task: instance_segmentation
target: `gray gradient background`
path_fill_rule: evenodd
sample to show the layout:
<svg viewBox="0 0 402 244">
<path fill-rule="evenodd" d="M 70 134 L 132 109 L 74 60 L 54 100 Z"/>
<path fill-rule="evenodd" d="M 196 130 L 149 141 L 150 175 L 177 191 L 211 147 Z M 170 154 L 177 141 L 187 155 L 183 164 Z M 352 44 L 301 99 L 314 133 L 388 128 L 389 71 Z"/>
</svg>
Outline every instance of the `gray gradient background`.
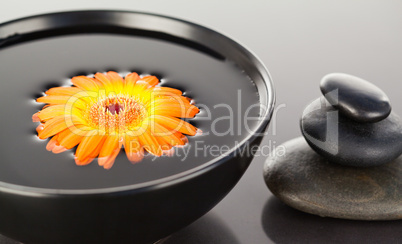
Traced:
<svg viewBox="0 0 402 244">
<path fill-rule="evenodd" d="M 300 135 L 298 121 L 304 107 L 311 101 L 320 95 L 318 84 L 321 77 L 330 72 L 343 72 L 360 76 L 380 86 L 390 97 L 394 111 L 402 115 L 402 1 L 345 0 L 337 1 L 278 1 L 214 1 L 210 0 L 196 1 L 157 1 L 111 0 L 87 1 L 80 0 L 56 1 L 43 0 L 9 1 L 1 0 L 0 22 L 30 15 L 58 11 L 93 9 L 114 9 L 152 12 L 177 17 L 207 26 L 228 35 L 252 50 L 266 65 L 272 74 L 276 87 L 278 112 L 270 128 L 270 135 L 263 140 L 263 145 L 277 145 Z M 348 221 L 317 217 L 299 212 L 284 206 L 272 196 L 264 184 L 262 176 L 263 157 L 256 157 L 246 174 L 232 192 L 208 214 L 190 226 L 172 236 L 164 243 L 222 243 L 226 244 L 281 243 L 402 243 L 402 221 L 382 222 L 366 222 Z M 0 243 L 16 243 L 1 236 Z"/>
</svg>

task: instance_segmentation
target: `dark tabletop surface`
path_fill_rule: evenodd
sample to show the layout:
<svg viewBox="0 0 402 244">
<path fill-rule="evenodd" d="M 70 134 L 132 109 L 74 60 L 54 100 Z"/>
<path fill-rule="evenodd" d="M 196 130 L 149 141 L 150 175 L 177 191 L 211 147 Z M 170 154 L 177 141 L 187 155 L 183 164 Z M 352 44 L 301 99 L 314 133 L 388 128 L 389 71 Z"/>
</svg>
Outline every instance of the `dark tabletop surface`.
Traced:
<svg viewBox="0 0 402 244">
<path fill-rule="evenodd" d="M 373 82 L 384 90 L 391 100 L 394 111 L 402 115 L 402 9 L 402 1 L 345 0 L 335 1 L 300 1 L 296 0 L 278 1 L 220 1 L 207 0 L 194 2 L 177 0 L 171 1 L 138 1 L 124 0 L 106 1 L 101 0 L 93 1 L 72 0 L 60 2 L 42 0 L 30 1 L 17 0 L 1 4 L 0 22 L 28 15 L 57 11 L 85 9 L 119 9 L 152 12 L 181 18 L 207 26 L 228 35 L 246 46 L 262 59 L 272 74 L 276 86 L 277 102 L 277 111 L 270 126 L 270 135 L 265 138 L 261 145 L 265 147 L 265 152 L 292 138 L 300 136 L 299 118 L 305 106 L 320 95 L 319 81 L 325 74 L 333 72 L 343 72 L 359 76 Z M 164 243 L 212 243 L 234 244 L 265 243 L 402 243 L 402 221 L 374 222 L 351 221 L 317 217 L 294 210 L 284 205 L 275 198 L 265 186 L 262 175 L 262 168 L 266 155 L 258 155 L 253 161 L 245 175 L 229 195 L 209 213 L 191 225 L 167 239 Z M 4 237 L 0 237 L 0 243 L 17 243 Z"/>
</svg>

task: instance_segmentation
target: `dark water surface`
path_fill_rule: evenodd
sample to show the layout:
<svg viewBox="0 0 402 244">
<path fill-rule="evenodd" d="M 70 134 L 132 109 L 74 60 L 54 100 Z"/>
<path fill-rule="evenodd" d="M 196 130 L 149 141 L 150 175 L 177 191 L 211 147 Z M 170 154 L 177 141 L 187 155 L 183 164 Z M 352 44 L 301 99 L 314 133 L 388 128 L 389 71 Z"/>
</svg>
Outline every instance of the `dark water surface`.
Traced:
<svg viewBox="0 0 402 244">
<path fill-rule="evenodd" d="M 148 181 L 173 175 L 201 165 L 219 155 L 217 148 L 231 148 L 248 135 L 243 119 L 247 110 L 251 105 L 259 103 L 258 93 L 254 84 L 239 68 L 229 61 L 222 61 L 192 49 L 163 41 L 147 38 L 100 34 L 81 34 L 37 40 L 8 47 L 0 50 L 0 177 L 0 181 L 27 186 L 57 189 L 89 189 L 129 185 Z M 33 100 L 50 87 L 71 85 L 68 78 L 80 74 L 92 74 L 96 72 L 102 72 L 113 70 L 123 74 L 133 71 L 143 74 L 152 74 L 162 78 L 162 86 L 174 87 L 183 90 L 186 96 L 193 98 L 198 106 L 203 105 L 200 114 L 189 121 L 202 130 L 205 134 L 189 138 L 190 143 L 186 147 L 177 150 L 173 157 L 163 157 L 155 159 L 149 155 L 140 163 L 133 165 L 128 161 L 123 151 L 119 155 L 114 165 L 109 171 L 98 166 L 95 159 L 90 165 L 81 167 L 75 165 L 72 150 L 57 155 L 45 150 L 47 140 L 42 141 L 36 138 L 35 128 L 38 124 L 32 122 L 31 115 L 43 107 Z M 259 112 L 257 107 L 251 109 L 248 116 L 258 117 Z M 214 131 L 221 133 L 232 130 L 234 135 L 215 135 Z M 248 121 L 249 128 L 253 129 L 257 121 Z M 213 122 L 221 116 L 232 116 L 231 124 L 228 117 Z M 213 156 L 209 150 L 214 144 Z M 210 115 L 205 108 L 209 107 Z M 241 93 L 239 102 L 239 89 Z"/>
</svg>

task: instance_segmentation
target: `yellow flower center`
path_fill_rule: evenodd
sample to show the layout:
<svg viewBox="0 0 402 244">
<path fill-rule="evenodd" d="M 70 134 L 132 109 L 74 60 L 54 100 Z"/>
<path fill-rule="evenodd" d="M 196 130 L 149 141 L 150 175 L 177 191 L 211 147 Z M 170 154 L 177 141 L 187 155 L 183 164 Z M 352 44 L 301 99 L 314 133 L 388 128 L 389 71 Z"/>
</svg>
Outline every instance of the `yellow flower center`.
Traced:
<svg viewBox="0 0 402 244">
<path fill-rule="evenodd" d="M 97 128 L 103 131 L 107 134 L 110 134 L 117 133 L 115 134 L 124 133 L 137 127 L 138 127 L 147 115 L 147 109 L 139 102 L 133 97 L 125 95 L 119 95 L 115 96 L 112 96 L 101 99 L 93 104 L 88 108 L 87 120 L 93 128 Z"/>
</svg>

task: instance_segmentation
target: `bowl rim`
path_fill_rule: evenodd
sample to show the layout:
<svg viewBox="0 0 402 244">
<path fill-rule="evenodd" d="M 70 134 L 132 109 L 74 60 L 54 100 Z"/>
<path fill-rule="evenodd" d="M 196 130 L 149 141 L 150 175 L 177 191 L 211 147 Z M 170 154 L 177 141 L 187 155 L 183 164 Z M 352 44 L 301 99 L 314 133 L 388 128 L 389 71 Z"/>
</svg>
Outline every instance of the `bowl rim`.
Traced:
<svg viewBox="0 0 402 244">
<path fill-rule="evenodd" d="M 259 118 L 262 118 L 252 132 L 245 137 L 240 143 L 230 149 L 230 151 L 193 168 L 173 175 L 145 182 L 128 185 L 112 187 L 85 189 L 56 189 L 27 186 L 9 183 L 0 181 L 0 192 L 5 192 L 13 194 L 36 196 L 65 195 L 67 196 L 82 195 L 105 194 L 112 194 L 130 191 L 140 192 L 152 189 L 161 188 L 194 178 L 224 163 L 226 159 L 235 155 L 237 150 L 242 147 L 248 142 L 253 140 L 260 135 L 255 135 L 264 131 L 270 121 L 274 110 L 276 99 L 273 82 L 270 74 L 268 70 L 259 58 L 251 51 L 232 38 L 214 30 L 195 23 L 180 19 L 164 15 L 145 12 L 112 10 L 81 10 L 77 11 L 70 11 L 56 12 L 31 16 L 0 23 L 0 47 L 3 41 L 18 35 L 33 33 L 42 30 L 50 23 L 42 23 L 41 20 L 55 18 L 60 15 L 73 16 L 77 14 L 82 15 L 91 14 L 104 15 L 111 15 L 114 17 L 119 17 L 119 15 L 131 15 L 134 17 L 148 17 L 165 20 L 180 25 L 182 27 L 195 28 L 210 36 L 217 37 L 233 45 L 238 49 L 240 54 L 245 56 L 251 63 L 259 73 L 267 94 L 266 104 L 267 108 Z M 35 23 L 41 27 L 38 31 L 37 26 L 25 25 L 30 22 Z M 124 27 L 129 28 L 133 28 L 124 23 Z M 257 87 L 259 94 L 261 91 Z M 264 104 L 261 100 L 259 104 Z M 158 32 L 156 29 L 152 31 Z"/>
</svg>

